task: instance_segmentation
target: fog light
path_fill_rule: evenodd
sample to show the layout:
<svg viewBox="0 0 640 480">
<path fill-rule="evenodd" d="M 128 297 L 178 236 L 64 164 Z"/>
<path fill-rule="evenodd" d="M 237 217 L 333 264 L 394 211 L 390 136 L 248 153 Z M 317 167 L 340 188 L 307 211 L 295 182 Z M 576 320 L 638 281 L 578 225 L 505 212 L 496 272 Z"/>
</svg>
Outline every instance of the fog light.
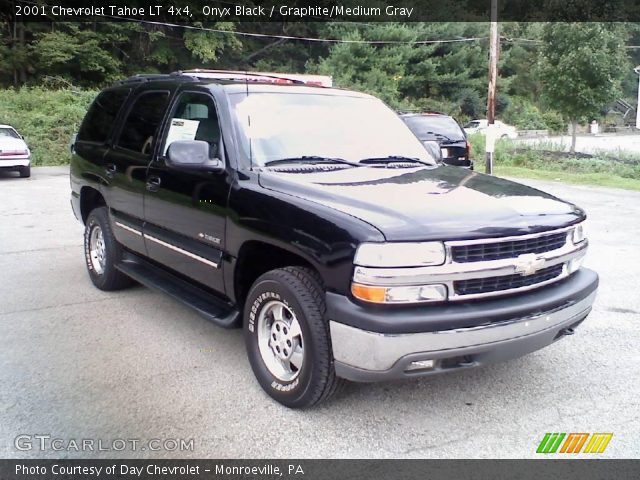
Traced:
<svg viewBox="0 0 640 480">
<path fill-rule="evenodd" d="M 423 360 L 421 361 L 415 361 L 410 363 L 405 370 L 406 371 L 424 370 L 429 369 L 433 369 L 435 365 L 435 361 L 433 360 Z"/>
<path fill-rule="evenodd" d="M 351 288 L 352 294 L 358 299 L 374 303 L 391 303 L 395 304 L 406 303 L 414 303 L 444 301 L 447 299 L 447 290 L 446 286 L 442 284 L 388 287 L 370 286 L 353 282 Z"/>
</svg>

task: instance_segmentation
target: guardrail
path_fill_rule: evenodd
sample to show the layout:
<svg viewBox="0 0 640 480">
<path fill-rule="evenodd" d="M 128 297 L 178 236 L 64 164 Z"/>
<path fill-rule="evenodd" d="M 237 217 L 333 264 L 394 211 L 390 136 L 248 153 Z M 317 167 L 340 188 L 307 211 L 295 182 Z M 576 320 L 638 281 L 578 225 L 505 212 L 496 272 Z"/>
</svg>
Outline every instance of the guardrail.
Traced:
<svg viewBox="0 0 640 480">
<path fill-rule="evenodd" d="M 519 130 L 517 131 L 519 139 L 520 138 L 525 138 L 544 137 L 549 135 L 549 131 L 545 129 L 543 130 Z"/>
</svg>

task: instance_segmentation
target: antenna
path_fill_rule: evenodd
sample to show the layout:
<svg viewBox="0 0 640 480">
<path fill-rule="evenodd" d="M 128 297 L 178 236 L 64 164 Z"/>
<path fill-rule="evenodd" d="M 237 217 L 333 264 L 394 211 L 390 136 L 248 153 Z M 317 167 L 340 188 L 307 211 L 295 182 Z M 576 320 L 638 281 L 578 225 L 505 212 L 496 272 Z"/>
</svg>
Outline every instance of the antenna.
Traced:
<svg viewBox="0 0 640 480">
<path fill-rule="evenodd" d="M 248 117 L 247 122 L 249 129 L 249 133 L 248 137 L 249 143 L 249 152 L 250 168 L 253 169 L 253 161 L 252 148 L 251 125 L 251 118 L 249 112 L 247 112 Z M 245 71 L 245 87 L 246 97 L 248 100 L 249 92 L 249 81 L 248 72 Z"/>
</svg>

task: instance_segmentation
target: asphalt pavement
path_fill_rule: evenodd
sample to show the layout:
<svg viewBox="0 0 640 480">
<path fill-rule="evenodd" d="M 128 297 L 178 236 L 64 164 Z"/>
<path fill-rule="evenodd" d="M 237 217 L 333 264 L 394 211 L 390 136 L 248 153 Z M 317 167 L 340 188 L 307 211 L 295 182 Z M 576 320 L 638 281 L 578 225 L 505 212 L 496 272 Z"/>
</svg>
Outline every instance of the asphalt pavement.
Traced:
<svg viewBox="0 0 640 480">
<path fill-rule="evenodd" d="M 585 265 L 600 272 L 601 286 L 593 313 L 573 335 L 531 355 L 510 362 L 435 378 L 380 384 L 351 384 L 332 401 L 312 410 L 291 411 L 275 403 L 258 387 L 246 359 L 241 331 L 220 329 L 171 299 L 140 286 L 109 294 L 93 288 L 85 269 L 82 247 L 82 225 L 74 219 L 69 203 L 69 182 L 66 167 L 34 168 L 30 180 L 0 173 L 0 458 L 152 458 L 328 458 L 332 457 L 399 458 L 511 458 L 540 456 L 534 452 L 546 432 L 613 432 L 612 439 L 602 457 L 640 457 L 640 192 L 535 181 L 524 181 L 583 206 L 589 214 L 590 251 Z M 94 440 L 95 451 L 76 451 L 73 446 L 83 440 Z M 184 450 L 180 451 L 168 440 L 183 440 Z M 96 451 L 99 440 L 104 451 Z"/>
</svg>

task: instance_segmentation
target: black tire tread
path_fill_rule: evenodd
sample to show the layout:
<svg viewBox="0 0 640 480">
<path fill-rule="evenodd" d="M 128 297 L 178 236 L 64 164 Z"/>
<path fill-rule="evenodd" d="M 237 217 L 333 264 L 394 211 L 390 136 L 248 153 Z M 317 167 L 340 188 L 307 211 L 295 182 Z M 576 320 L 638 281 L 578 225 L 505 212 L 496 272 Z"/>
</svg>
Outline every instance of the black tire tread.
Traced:
<svg viewBox="0 0 640 480">
<path fill-rule="evenodd" d="M 290 266 L 270 272 L 281 277 L 281 281 L 297 293 L 299 297 L 306 305 L 307 311 L 313 311 L 314 306 L 319 310 L 320 316 L 308 316 L 307 321 L 317 323 L 317 326 L 323 329 L 325 333 L 326 342 L 320 342 L 318 346 L 322 355 L 326 355 L 330 360 L 329 365 L 322 369 L 321 373 L 326 379 L 325 383 L 317 386 L 308 405 L 310 407 L 326 401 L 337 392 L 345 381 L 336 376 L 333 366 L 333 357 L 329 325 L 326 318 L 326 307 L 324 297 L 324 289 L 321 277 L 311 268 L 297 266 Z"/>
</svg>

